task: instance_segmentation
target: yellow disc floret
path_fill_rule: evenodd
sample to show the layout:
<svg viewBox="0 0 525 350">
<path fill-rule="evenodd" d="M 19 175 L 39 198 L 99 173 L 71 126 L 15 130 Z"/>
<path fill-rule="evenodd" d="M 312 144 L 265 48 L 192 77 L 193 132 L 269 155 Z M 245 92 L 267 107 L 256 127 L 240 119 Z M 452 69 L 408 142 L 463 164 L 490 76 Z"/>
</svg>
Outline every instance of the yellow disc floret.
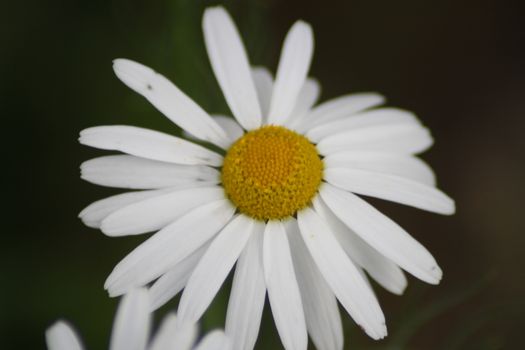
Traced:
<svg viewBox="0 0 525 350">
<path fill-rule="evenodd" d="M 277 126 L 265 126 L 247 133 L 233 144 L 226 154 L 222 170 L 222 182 L 228 198 L 235 204 L 239 211 L 258 220 L 279 219 L 294 215 L 297 211 L 307 206 L 317 191 L 322 179 L 323 164 L 314 145 L 303 136 L 286 128 Z"/>
</svg>

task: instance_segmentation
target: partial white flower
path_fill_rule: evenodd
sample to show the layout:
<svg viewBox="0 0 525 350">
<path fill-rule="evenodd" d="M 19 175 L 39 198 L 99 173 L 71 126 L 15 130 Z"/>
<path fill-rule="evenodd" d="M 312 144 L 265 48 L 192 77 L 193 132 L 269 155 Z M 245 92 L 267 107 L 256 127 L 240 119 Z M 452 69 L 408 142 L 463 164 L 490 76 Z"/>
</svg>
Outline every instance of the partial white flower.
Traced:
<svg viewBox="0 0 525 350">
<path fill-rule="evenodd" d="M 222 331 L 212 331 L 195 347 L 198 331 L 196 324 L 180 322 L 174 313 L 167 315 L 164 319 L 157 334 L 149 341 L 149 336 L 151 324 L 150 301 L 146 288 L 140 288 L 131 291 L 123 297 L 116 314 L 111 337 L 109 350 L 170 350 L 174 349 L 181 350 L 197 349 L 202 350 L 226 350 L 230 349 L 229 341 Z M 46 330 L 46 342 L 49 350 L 83 350 L 82 343 L 72 326 L 64 321 L 58 321 Z"/>
<path fill-rule="evenodd" d="M 236 265 L 226 319 L 226 332 L 231 338 L 234 349 L 252 349 L 256 341 L 267 291 L 276 326 L 285 349 L 306 349 L 309 334 L 318 349 L 342 349 L 343 335 L 337 300 L 371 338 L 380 339 L 387 335 L 384 315 L 363 271 L 392 293 L 402 294 L 407 283 L 403 270 L 428 283 L 439 284 L 442 273 L 432 255 L 403 229 L 360 197 L 371 196 L 446 215 L 455 213 L 454 201 L 437 189 L 433 170 L 416 155 L 433 145 L 430 133 L 411 112 L 393 108 L 376 108 L 385 101 L 377 93 L 363 93 L 344 96 L 316 105 L 320 92 L 319 82 L 307 77 L 314 47 L 311 27 L 301 20 L 294 24 L 285 39 L 275 81 L 267 69 L 250 66 L 242 41 L 232 20 L 222 7 L 206 9 L 203 21 L 205 41 L 213 70 L 235 119 L 208 114 L 164 77 L 139 63 L 123 59 L 114 60 L 115 73 L 124 83 L 142 95 L 193 138 L 220 146 L 224 151 L 219 153 L 186 140 L 154 131 L 126 126 L 106 126 L 91 128 L 81 132 L 80 143 L 101 149 L 119 151 L 128 154 L 97 158 L 82 164 L 82 178 L 99 185 L 139 190 L 118 195 L 93 203 L 79 215 L 86 224 L 100 229 L 109 236 L 133 235 L 157 231 L 119 263 L 104 284 L 111 296 L 118 296 L 135 287 L 153 283 L 150 290 L 153 308 L 158 308 L 184 289 L 178 311 L 179 320 L 192 323 L 200 319 L 232 269 Z"/>
</svg>

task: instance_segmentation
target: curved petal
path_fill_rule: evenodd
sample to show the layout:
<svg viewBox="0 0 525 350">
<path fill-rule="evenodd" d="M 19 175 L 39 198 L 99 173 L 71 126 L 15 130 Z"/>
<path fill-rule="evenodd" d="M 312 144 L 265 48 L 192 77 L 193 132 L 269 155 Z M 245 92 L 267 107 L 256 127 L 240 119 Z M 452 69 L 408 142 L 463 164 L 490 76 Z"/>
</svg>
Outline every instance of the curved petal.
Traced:
<svg viewBox="0 0 525 350">
<path fill-rule="evenodd" d="M 190 350 L 197 338 L 198 332 L 197 325 L 185 323 L 181 324 L 175 314 L 171 313 L 164 318 L 158 332 L 153 340 L 149 350 L 166 350 L 170 349 L 183 350 Z"/>
<path fill-rule="evenodd" d="M 291 116 L 284 124 L 288 127 L 292 129 L 297 129 L 296 125 L 300 125 L 303 119 L 317 101 L 319 97 L 321 89 L 320 85 L 318 81 L 312 78 L 308 78 L 305 82 L 301 90 L 297 99 L 296 104 L 291 114 Z"/>
<path fill-rule="evenodd" d="M 150 311 L 148 294 L 146 289 L 141 288 L 132 290 L 123 297 L 116 314 L 110 342 L 110 350 L 145 350 L 149 335 L 151 323 Z"/>
<path fill-rule="evenodd" d="M 231 220 L 222 230 L 213 241 L 208 249 L 200 260 L 187 283 L 181 298 L 178 309 L 179 318 L 184 322 L 197 322 L 210 304 L 238 258 L 255 228 L 254 220 L 244 215 L 240 214 Z"/>
<path fill-rule="evenodd" d="M 336 217 L 326 205 L 322 199 L 318 196 L 313 201 L 315 211 L 323 218 L 342 247 L 352 260 L 367 271 L 373 279 L 377 281 L 382 287 L 395 294 L 400 295 L 403 293 L 407 285 L 407 280 L 402 270 L 394 263 L 385 257 L 365 242 Z"/>
<path fill-rule="evenodd" d="M 170 81 L 150 68 L 136 62 L 126 59 L 117 59 L 113 61 L 113 68 L 115 73 L 120 80 L 129 87 L 144 97 L 161 112 L 177 125 L 202 140 L 210 142 L 220 147 L 225 147 L 228 142 L 225 132 L 210 117 L 203 109 L 180 90 Z"/>
<path fill-rule="evenodd" d="M 365 151 L 361 152 L 357 151 L 351 151 L 332 154 L 323 159 L 323 163 L 326 169 L 335 168 L 358 169 L 399 176 L 413 180 L 429 186 L 436 186 L 436 178 L 434 173 L 430 166 L 420 159 L 416 157 L 408 155 L 390 153 L 372 152 Z"/>
<path fill-rule="evenodd" d="M 219 200 L 194 209 L 170 225 L 156 233 L 125 257 L 114 269 L 106 281 L 104 286 L 109 292 L 111 296 L 121 295 L 133 287 L 143 285 L 155 279 L 186 258 L 222 229 L 234 214 L 235 209 L 228 200 Z"/>
<path fill-rule="evenodd" d="M 101 228 L 102 232 L 109 236 L 120 236 L 141 234 L 158 230 L 168 225 L 186 213 L 195 208 L 213 201 L 225 198 L 224 189 L 217 186 L 207 187 L 187 188 L 160 195 L 155 197 L 143 200 L 120 209 L 111 214 L 102 221 Z"/>
<path fill-rule="evenodd" d="M 78 216 L 86 226 L 94 228 L 99 228 L 102 221 L 104 219 L 109 215 L 119 209 L 142 200 L 158 196 L 162 194 L 168 193 L 173 190 L 177 190 L 176 189 L 170 189 L 152 190 L 128 192 L 109 197 L 93 202 L 81 211 Z"/>
<path fill-rule="evenodd" d="M 393 175 L 376 172 L 357 169 L 335 168 L 324 169 L 324 179 L 329 183 L 340 188 L 362 195 L 375 197 L 415 207 L 420 209 L 445 215 L 452 215 L 455 211 L 455 205 L 453 200 L 445 194 L 436 188 L 408 179 Z"/>
<path fill-rule="evenodd" d="M 161 307 L 181 291 L 186 285 L 193 271 L 209 245 L 210 244 L 206 243 L 173 267 L 154 282 L 150 288 L 149 291 L 151 303 L 151 310 L 153 311 Z"/>
<path fill-rule="evenodd" d="M 303 132 L 310 130 L 313 127 L 317 125 L 341 118 L 347 117 L 354 114 L 375 106 L 381 105 L 385 101 L 384 97 L 376 93 L 356 93 L 342 96 L 334 99 L 329 100 L 315 107 L 305 118 L 303 123 L 299 126 L 299 130 Z"/>
<path fill-rule="evenodd" d="M 279 221 L 268 221 L 264 234 L 263 251 L 263 259 L 265 279 L 267 287 L 270 304 L 277 329 L 284 347 L 291 350 L 306 350 L 307 346 L 307 333 L 302 302 L 295 274 L 287 236 L 283 224 Z"/>
<path fill-rule="evenodd" d="M 261 124 L 261 111 L 254 83 L 251 74 L 248 58 L 240 36 L 229 14 L 221 7 L 213 7 L 205 10 L 203 18 L 203 28 L 206 47 L 213 70 L 229 106 L 237 121 L 247 130 L 258 128 Z"/>
<path fill-rule="evenodd" d="M 141 189 L 154 189 L 180 186 L 185 184 L 189 186 L 210 185 L 220 182 L 220 174 L 216 169 L 202 165 L 184 165 L 162 162 L 126 155 L 113 155 L 95 158 L 87 161 L 81 164 L 81 178 L 87 181 L 98 185 L 118 188 Z"/>
<path fill-rule="evenodd" d="M 266 121 L 268 114 L 270 106 L 273 88 L 273 76 L 267 68 L 263 67 L 252 67 L 252 75 L 253 79 L 257 92 L 261 109 L 262 115 L 263 124 L 266 124 Z"/>
<path fill-rule="evenodd" d="M 352 262 L 345 253 L 323 220 L 311 208 L 306 208 L 298 213 L 298 223 L 302 237 L 312 257 L 324 278 L 338 299 L 346 310 L 361 328 L 373 339 L 381 339 L 387 335 L 384 315 L 375 296 Z"/>
<path fill-rule="evenodd" d="M 266 290 L 264 278 L 262 250 L 263 252 L 263 238 L 264 224 L 260 222 L 255 222 L 256 227 L 250 238 L 237 263 L 234 276 L 227 310 L 225 331 L 232 342 L 232 350 L 236 350 L 253 349 L 257 339 L 265 300 Z"/>
<path fill-rule="evenodd" d="M 342 350 L 344 341 L 342 325 L 337 302 L 335 296 L 318 269 L 300 236 L 299 229 L 295 220 L 290 220 L 290 224 L 286 226 L 287 235 L 289 240 L 297 279 L 304 309 L 306 322 L 308 331 L 317 349 L 336 350 Z"/>
<path fill-rule="evenodd" d="M 226 350 L 230 349 L 230 340 L 223 332 L 218 330 L 214 330 L 206 335 L 201 341 L 195 349 L 196 350 Z"/>
<path fill-rule="evenodd" d="M 119 151 L 139 157 L 155 160 L 188 165 L 196 165 L 200 164 L 204 165 L 219 166 L 222 164 L 222 156 L 201 146 L 176 137 L 152 130 L 129 126 L 116 125 L 112 126 L 102 126 L 94 127 L 82 130 L 80 134 L 79 142 L 84 145 L 101 149 Z"/>
<path fill-rule="evenodd" d="M 45 334 L 46 340 L 47 350 L 84 350 L 80 340 L 78 336 L 71 325 L 64 321 L 58 321 L 47 329 Z"/>
<path fill-rule="evenodd" d="M 429 131 L 425 128 L 418 125 L 405 124 L 399 125 L 388 125 L 374 126 L 345 131 L 325 137 L 317 145 L 318 151 L 323 155 L 328 155 L 343 151 L 357 150 L 376 151 L 392 153 L 413 154 L 421 153 L 427 149 L 432 145 L 433 141 Z"/>
<path fill-rule="evenodd" d="M 307 76 L 313 54 L 314 39 L 310 25 L 302 21 L 297 21 L 291 28 L 286 37 L 283 46 L 276 76 L 268 118 L 268 123 L 273 124 L 282 125 L 290 117 Z"/>
<path fill-rule="evenodd" d="M 321 197 L 334 214 L 348 227 L 370 245 L 402 268 L 416 277 L 430 284 L 438 284 L 442 276 L 442 272 L 432 255 L 417 241 L 398 225 L 369 204 L 355 195 L 325 183 L 320 190 Z"/>
<path fill-rule="evenodd" d="M 353 115 L 343 119 L 339 119 L 326 123 L 321 124 L 309 130 L 306 135 L 310 139 L 315 142 L 317 142 L 326 137 L 347 130 L 373 126 L 383 125 L 410 124 L 421 125 L 420 123 L 414 114 L 408 111 L 394 108 L 380 108 Z"/>
</svg>

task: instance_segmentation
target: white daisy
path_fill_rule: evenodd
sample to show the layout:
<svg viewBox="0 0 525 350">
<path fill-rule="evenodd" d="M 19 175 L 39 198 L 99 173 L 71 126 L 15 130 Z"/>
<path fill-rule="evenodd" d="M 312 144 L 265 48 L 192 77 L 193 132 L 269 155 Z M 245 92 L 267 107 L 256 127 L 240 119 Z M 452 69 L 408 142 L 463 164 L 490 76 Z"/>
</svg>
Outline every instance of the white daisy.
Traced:
<svg viewBox="0 0 525 350">
<path fill-rule="evenodd" d="M 181 350 L 188 350 L 194 348 L 198 350 L 227 350 L 231 348 L 229 341 L 222 331 L 212 331 L 200 342 L 198 346 L 194 347 L 198 332 L 196 324 L 180 323 L 174 313 L 166 315 L 157 334 L 149 341 L 149 336 L 151 325 L 150 300 L 146 288 L 134 289 L 124 296 L 120 304 L 115 317 L 110 343 L 109 350 L 170 350 L 174 349 Z M 81 341 L 72 326 L 64 321 L 58 321 L 46 330 L 46 341 L 48 350 L 80 350 L 84 348 Z"/>
<path fill-rule="evenodd" d="M 347 95 L 315 106 L 320 90 L 319 83 L 307 77 L 313 50 L 313 35 L 309 25 L 301 20 L 294 24 L 285 39 L 275 80 L 265 68 L 251 68 L 237 29 L 225 10 L 216 6 L 205 11 L 203 22 L 205 41 L 212 67 L 235 120 L 222 116 L 211 116 L 164 77 L 139 63 L 121 59 L 114 61 L 115 74 L 128 86 L 142 95 L 171 120 L 194 137 L 223 148 L 224 155 L 185 140 L 158 132 L 129 126 L 106 126 L 90 128 L 81 132 L 80 142 L 93 147 L 127 153 L 93 159 L 82 164 L 82 177 L 87 181 L 106 186 L 145 190 L 121 194 L 93 203 L 79 215 L 87 225 L 100 228 L 108 236 L 135 235 L 159 230 L 119 263 L 104 284 L 111 296 L 119 296 L 134 287 L 153 283 L 150 291 L 156 309 L 184 289 L 178 309 L 179 319 L 193 323 L 202 316 L 231 270 L 236 265 L 226 322 L 226 332 L 232 339 L 234 349 L 254 348 L 267 290 L 275 324 L 286 349 L 307 349 L 307 331 L 318 349 L 342 349 L 343 338 L 337 300 L 370 337 L 380 339 L 387 335 L 384 316 L 363 270 L 390 292 L 401 295 L 407 283 L 401 268 L 427 283 L 438 284 L 443 274 L 431 254 L 398 225 L 363 200 L 358 195 L 372 196 L 443 214 L 454 213 L 454 202 L 436 188 L 432 169 L 415 156 L 432 145 L 430 133 L 411 112 L 390 108 L 371 109 L 383 103 L 383 97 L 374 93 Z"/>
</svg>

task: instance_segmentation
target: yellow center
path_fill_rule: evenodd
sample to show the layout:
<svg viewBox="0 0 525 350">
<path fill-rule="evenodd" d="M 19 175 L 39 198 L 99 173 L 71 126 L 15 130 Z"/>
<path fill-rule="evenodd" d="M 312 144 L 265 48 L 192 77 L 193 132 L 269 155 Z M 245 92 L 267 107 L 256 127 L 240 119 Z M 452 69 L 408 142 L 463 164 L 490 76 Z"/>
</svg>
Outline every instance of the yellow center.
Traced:
<svg viewBox="0 0 525 350">
<path fill-rule="evenodd" d="M 226 154 L 222 170 L 222 181 L 226 194 L 241 212 L 258 220 L 280 219 L 293 215 L 299 210 L 307 206 L 315 194 L 321 182 L 322 177 L 323 165 L 314 145 L 308 141 L 305 137 L 283 127 L 275 126 L 265 126 L 247 133 L 233 144 Z"/>
</svg>

